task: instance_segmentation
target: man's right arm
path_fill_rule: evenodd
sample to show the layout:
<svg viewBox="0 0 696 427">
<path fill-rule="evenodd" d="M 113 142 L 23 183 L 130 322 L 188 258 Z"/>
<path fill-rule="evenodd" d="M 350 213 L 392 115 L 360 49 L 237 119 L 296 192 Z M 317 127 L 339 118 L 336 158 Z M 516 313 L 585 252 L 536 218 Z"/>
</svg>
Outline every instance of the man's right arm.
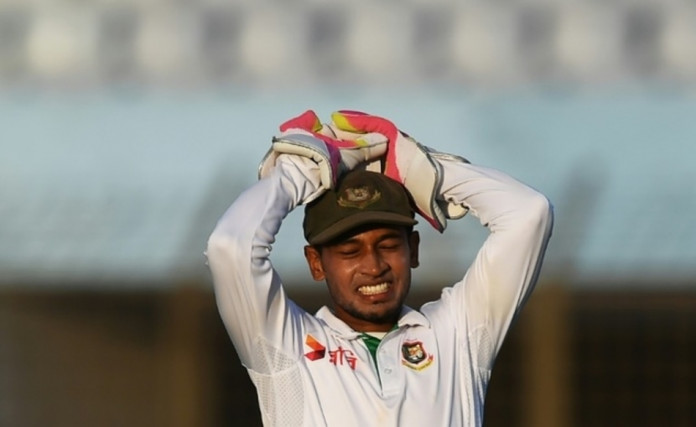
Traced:
<svg viewBox="0 0 696 427">
<path fill-rule="evenodd" d="M 285 216 L 298 205 L 314 197 L 320 187 L 318 167 L 311 160 L 296 156 L 284 156 L 270 174 L 254 184 L 239 196 L 221 218 L 209 239 L 206 253 L 213 280 L 219 312 L 243 364 L 253 369 L 253 349 L 260 337 L 281 347 L 282 340 L 292 340 L 295 315 L 300 312 L 286 296 L 277 272 L 273 269 L 270 259 L 271 246 Z"/>
</svg>

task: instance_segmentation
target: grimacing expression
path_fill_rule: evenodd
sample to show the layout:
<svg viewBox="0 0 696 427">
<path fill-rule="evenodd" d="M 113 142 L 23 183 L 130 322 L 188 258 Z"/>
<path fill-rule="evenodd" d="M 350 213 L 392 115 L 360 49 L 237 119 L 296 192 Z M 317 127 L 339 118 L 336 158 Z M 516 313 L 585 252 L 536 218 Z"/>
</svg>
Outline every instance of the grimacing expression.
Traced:
<svg viewBox="0 0 696 427">
<path fill-rule="evenodd" d="M 418 254 L 419 234 L 402 226 L 379 225 L 360 229 L 327 245 L 305 247 L 305 255 L 312 275 L 315 280 L 325 280 L 334 306 L 335 315 L 355 330 L 366 332 L 389 331 L 397 321 L 410 287 L 411 277 L 411 268 L 418 267 Z"/>
</svg>

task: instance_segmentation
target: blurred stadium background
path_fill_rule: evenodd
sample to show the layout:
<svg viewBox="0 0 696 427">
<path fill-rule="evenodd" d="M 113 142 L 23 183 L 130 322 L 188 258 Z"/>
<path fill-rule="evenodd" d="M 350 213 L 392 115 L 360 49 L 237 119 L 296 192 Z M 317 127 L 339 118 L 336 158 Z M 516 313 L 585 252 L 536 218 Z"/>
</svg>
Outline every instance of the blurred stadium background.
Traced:
<svg viewBox="0 0 696 427">
<path fill-rule="evenodd" d="M 206 237 L 225 208 L 251 181 L 278 123 L 311 107 L 324 116 L 339 108 L 361 109 L 390 117 L 424 143 L 506 171 L 547 194 L 556 207 L 557 223 L 539 286 L 500 354 L 489 392 L 486 426 L 696 426 L 696 185 L 696 2 L 685 0 L 374 1 L 70 0 L 0 0 L 0 426 L 193 426 L 260 425 L 255 393 L 219 321 L 203 256 Z M 441 286 L 457 280 L 485 235 L 474 219 L 466 217 L 440 235 L 423 227 L 422 267 L 416 270 L 412 305 L 437 296 Z M 301 256 L 300 213 L 290 215 L 272 255 L 293 296 L 310 310 L 327 300 L 321 285 L 311 283 Z"/>
</svg>

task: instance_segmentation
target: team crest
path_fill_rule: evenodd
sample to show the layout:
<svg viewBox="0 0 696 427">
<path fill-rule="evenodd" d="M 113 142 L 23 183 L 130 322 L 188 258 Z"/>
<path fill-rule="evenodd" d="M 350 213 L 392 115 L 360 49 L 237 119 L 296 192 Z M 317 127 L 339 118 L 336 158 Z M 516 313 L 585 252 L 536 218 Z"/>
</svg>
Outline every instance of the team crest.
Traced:
<svg viewBox="0 0 696 427">
<path fill-rule="evenodd" d="M 429 366 L 433 361 L 434 355 L 427 353 L 421 341 L 416 341 L 414 342 L 405 342 L 402 346 L 402 364 L 412 369 L 419 371 Z"/>
<path fill-rule="evenodd" d="M 337 201 L 338 204 L 343 207 L 347 207 L 363 209 L 381 199 L 381 193 L 373 187 L 366 185 L 356 187 L 350 187 L 344 190 L 340 195 Z"/>
</svg>

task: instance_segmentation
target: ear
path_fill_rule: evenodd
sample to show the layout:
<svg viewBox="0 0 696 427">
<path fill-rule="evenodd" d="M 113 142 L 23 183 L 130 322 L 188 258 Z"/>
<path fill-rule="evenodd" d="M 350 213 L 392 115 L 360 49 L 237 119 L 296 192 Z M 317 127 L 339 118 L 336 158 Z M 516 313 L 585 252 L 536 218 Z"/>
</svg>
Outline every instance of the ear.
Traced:
<svg viewBox="0 0 696 427">
<path fill-rule="evenodd" d="M 322 263 L 321 262 L 321 255 L 319 249 L 314 246 L 308 245 L 304 247 L 304 254 L 307 261 L 310 272 L 314 280 L 319 281 L 324 280 L 325 276 Z"/>
<path fill-rule="evenodd" d="M 420 237 L 418 231 L 413 231 L 409 236 L 410 261 L 411 268 L 417 268 L 419 265 L 419 249 Z"/>
</svg>

